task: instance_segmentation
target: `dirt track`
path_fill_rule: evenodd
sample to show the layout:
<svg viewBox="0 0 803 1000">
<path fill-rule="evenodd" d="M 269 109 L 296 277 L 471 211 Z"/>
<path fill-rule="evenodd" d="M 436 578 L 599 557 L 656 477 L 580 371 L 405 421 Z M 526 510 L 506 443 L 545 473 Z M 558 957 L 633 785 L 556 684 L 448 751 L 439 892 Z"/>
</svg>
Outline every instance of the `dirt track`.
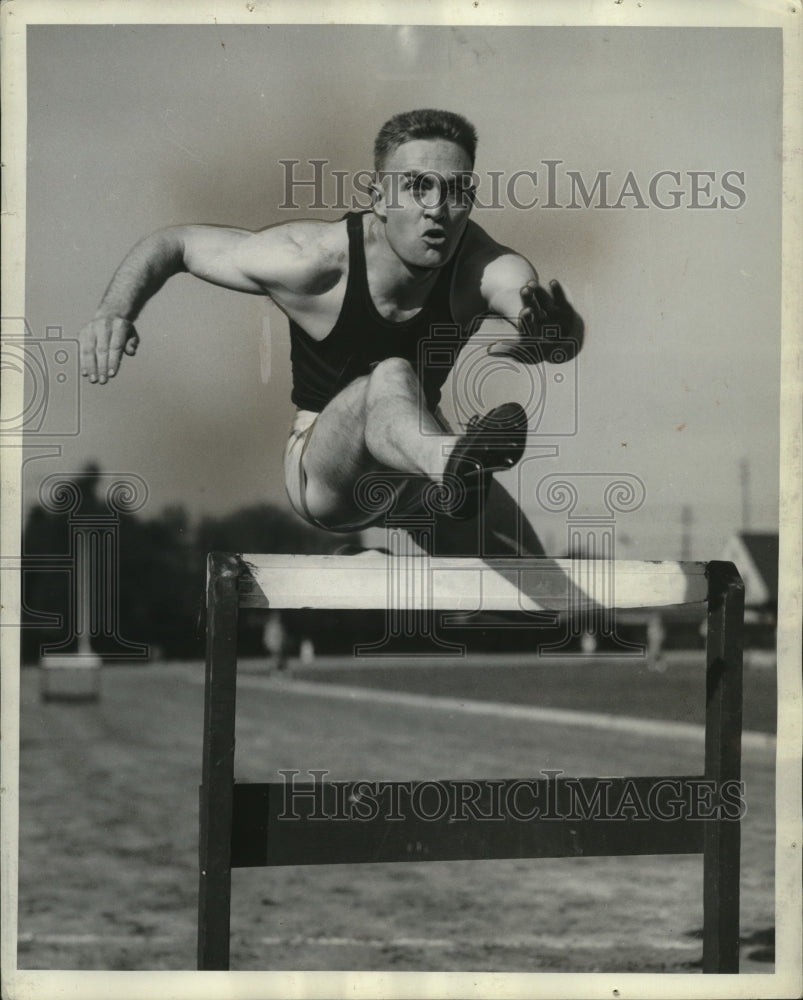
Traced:
<svg viewBox="0 0 803 1000">
<path fill-rule="evenodd" d="M 197 891 L 197 804 L 202 716 L 202 666 L 197 664 L 105 670 L 102 699 L 97 705 L 40 704 L 35 670 L 24 671 L 22 686 L 21 816 L 19 962 L 22 968 L 183 969 L 194 968 Z M 235 871 L 233 888 L 232 967 L 242 969 L 418 969 L 508 971 L 698 971 L 702 917 L 701 861 L 696 858 L 647 857 L 311 868 Z M 242 780 L 269 780 L 278 768 L 328 768 L 332 778 L 384 779 L 533 775 L 543 768 L 561 768 L 566 774 L 693 773 L 702 770 L 701 742 L 528 722 L 392 704 L 356 704 L 344 699 L 295 691 L 292 683 L 254 678 L 239 695 L 237 776 Z M 768 750 L 746 749 L 744 769 L 749 810 L 743 824 L 742 972 L 769 972 L 773 921 L 773 756 Z M 498 701 L 506 700 L 500 673 Z"/>
</svg>

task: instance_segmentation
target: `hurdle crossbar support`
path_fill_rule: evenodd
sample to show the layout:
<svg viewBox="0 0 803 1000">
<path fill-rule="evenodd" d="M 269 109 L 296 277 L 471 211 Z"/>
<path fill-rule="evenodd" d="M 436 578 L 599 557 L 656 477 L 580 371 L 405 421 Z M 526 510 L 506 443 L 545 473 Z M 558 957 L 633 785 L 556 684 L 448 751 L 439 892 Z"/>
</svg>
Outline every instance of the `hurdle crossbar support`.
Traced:
<svg viewBox="0 0 803 1000">
<path fill-rule="evenodd" d="M 704 846 L 704 824 L 700 820 L 700 777 L 638 777 L 629 778 L 494 779 L 485 782 L 449 779 L 414 782 L 287 782 L 235 784 L 231 868 L 303 865 L 472 860 L 674 854 L 701 854 Z M 677 815 L 669 821 L 648 814 L 646 804 L 665 810 L 669 800 L 689 803 L 689 815 Z M 662 781 L 665 786 L 658 797 L 653 796 Z"/>
<path fill-rule="evenodd" d="M 740 832 L 738 818 L 724 808 L 723 788 L 740 781 L 743 584 L 732 563 L 615 562 L 598 599 L 593 586 L 600 569 L 581 560 L 517 559 L 428 559 L 411 567 L 405 559 L 264 555 L 231 556 L 214 553 L 209 556 L 207 592 L 207 640 L 203 772 L 200 802 L 199 970 L 229 968 L 231 867 L 395 861 L 703 853 L 703 972 L 738 973 Z M 637 793 L 664 779 L 686 787 L 705 780 L 713 787 L 712 818 L 692 816 L 663 823 L 638 817 L 598 822 L 594 818 L 523 823 L 515 817 L 477 827 L 408 817 L 401 822 L 359 817 L 328 823 L 303 812 L 282 827 L 287 788 L 276 783 L 234 785 L 237 608 L 388 608 L 388 594 L 399 595 L 405 610 L 453 610 L 560 611 L 570 615 L 590 608 L 652 608 L 708 602 L 705 773 L 698 777 L 575 779 L 589 796 L 603 779 L 617 792 L 631 782 Z M 318 794 L 325 817 L 349 799 L 348 783 L 325 782 L 304 788 L 301 797 L 309 803 Z M 423 570 L 428 576 L 424 587 L 399 586 L 398 573 L 408 582 L 419 579 Z M 548 795 L 544 782 L 535 781 L 536 795 Z M 446 791 L 466 782 L 438 782 Z M 378 783 L 387 792 L 400 783 Z"/>
</svg>

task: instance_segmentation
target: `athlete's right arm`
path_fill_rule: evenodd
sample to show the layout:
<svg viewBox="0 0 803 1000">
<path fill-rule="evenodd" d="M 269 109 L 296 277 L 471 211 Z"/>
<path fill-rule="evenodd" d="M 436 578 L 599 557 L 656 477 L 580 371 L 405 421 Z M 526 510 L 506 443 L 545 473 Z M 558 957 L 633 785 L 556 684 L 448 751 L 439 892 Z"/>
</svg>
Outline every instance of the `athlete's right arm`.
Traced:
<svg viewBox="0 0 803 1000">
<path fill-rule="evenodd" d="M 222 287 L 251 294 L 272 295 L 283 288 L 292 294 L 303 294 L 306 286 L 321 274 L 310 225 L 289 224 L 255 233 L 246 230 L 202 225 L 177 226 L 157 231 L 144 239 L 131 250 L 115 273 L 92 320 L 80 332 L 81 373 L 93 383 L 103 384 L 117 373 L 124 354 L 134 356 L 140 340 L 134 324 L 145 305 L 174 274 L 187 273 Z"/>
</svg>

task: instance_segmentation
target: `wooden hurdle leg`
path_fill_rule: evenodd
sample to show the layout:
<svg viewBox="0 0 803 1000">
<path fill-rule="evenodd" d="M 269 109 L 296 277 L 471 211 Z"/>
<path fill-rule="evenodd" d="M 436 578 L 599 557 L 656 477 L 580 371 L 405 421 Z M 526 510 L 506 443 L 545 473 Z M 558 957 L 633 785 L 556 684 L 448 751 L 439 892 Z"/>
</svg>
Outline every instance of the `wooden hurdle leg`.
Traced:
<svg viewBox="0 0 803 1000">
<path fill-rule="evenodd" d="M 231 881 L 231 835 L 234 768 L 238 606 L 239 602 L 238 587 L 241 565 L 237 557 L 213 552 L 208 558 L 207 579 L 207 647 L 202 772 L 200 795 L 198 966 L 199 970 L 225 970 L 229 969 Z"/>
<path fill-rule="evenodd" d="M 705 777 L 715 783 L 714 805 L 718 804 L 723 783 L 740 781 L 741 768 L 743 622 L 744 586 L 731 563 L 711 562 L 709 566 L 709 597 L 707 651 Z M 704 844 L 704 899 L 703 972 L 708 973 L 739 973 L 740 822 L 736 819 L 720 818 L 706 822 Z"/>
</svg>

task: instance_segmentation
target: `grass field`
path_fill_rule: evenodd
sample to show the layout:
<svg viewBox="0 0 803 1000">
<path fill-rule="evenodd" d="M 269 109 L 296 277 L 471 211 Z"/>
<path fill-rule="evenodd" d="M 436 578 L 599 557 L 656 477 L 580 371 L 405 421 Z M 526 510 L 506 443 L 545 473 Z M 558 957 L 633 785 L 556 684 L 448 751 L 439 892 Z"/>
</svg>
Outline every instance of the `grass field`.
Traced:
<svg viewBox="0 0 803 1000">
<path fill-rule="evenodd" d="M 200 780 L 203 668 L 200 663 L 104 668 L 101 701 L 96 704 L 41 703 L 36 669 L 22 671 L 21 717 L 19 966 L 28 969 L 194 969 L 197 895 L 197 788 Z M 244 663 L 240 673 L 236 775 L 241 780 L 272 780 L 280 768 L 327 769 L 333 779 L 536 777 L 541 769 L 559 768 L 569 775 L 701 773 L 703 754 L 699 725 L 703 693 L 701 658 L 671 660 L 664 673 L 602 660 L 518 664 L 496 657 L 454 665 L 379 663 L 354 667 L 332 660 L 289 676 L 268 676 L 262 663 Z M 699 972 L 703 866 L 699 858 L 675 856 L 314 867 L 233 872 L 232 969 L 298 969 Z M 771 972 L 774 914 L 774 750 L 771 734 L 774 724 L 774 671 L 747 670 L 744 766 L 747 806 L 742 835 L 742 972 Z"/>
</svg>

